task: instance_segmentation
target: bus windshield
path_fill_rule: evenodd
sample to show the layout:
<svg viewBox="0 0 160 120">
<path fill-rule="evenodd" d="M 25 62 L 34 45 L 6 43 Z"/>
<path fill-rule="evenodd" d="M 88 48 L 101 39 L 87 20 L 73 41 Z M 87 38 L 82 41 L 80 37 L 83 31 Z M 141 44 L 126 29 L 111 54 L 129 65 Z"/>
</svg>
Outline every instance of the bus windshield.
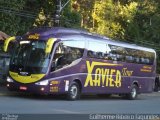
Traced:
<svg viewBox="0 0 160 120">
<path fill-rule="evenodd" d="M 46 46 L 46 42 L 44 41 L 21 41 L 19 45 L 16 49 L 13 55 L 12 56 L 10 64 L 10 70 L 14 72 L 20 73 L 23 72 L 27 72 L 28 74 L 28 75 L 32 73 L 33 74 L 46 73 L 47 71 L 48 66 L 49 62 L 49 55 L 45 53 Z"/>
</svg>

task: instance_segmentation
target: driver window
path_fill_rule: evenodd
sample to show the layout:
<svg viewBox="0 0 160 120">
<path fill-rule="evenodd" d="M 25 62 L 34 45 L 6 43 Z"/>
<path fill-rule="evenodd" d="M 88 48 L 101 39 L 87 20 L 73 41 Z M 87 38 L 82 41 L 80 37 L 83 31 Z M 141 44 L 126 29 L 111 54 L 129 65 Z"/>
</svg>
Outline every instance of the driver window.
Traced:
<svg viewBox="0 0 160 120">
<path fill-rule="evenodd" d="M 59 44 L 56 49 L 55 52 L 52 64 L 52 71 L 56 70 L 57 69 L 65 67 L 65 66 L 70 64 L 74 61 L 82 57 L 83 56 L 85 43 L 84 41 L 64 41 L 60 43 Z"/>
</svg>

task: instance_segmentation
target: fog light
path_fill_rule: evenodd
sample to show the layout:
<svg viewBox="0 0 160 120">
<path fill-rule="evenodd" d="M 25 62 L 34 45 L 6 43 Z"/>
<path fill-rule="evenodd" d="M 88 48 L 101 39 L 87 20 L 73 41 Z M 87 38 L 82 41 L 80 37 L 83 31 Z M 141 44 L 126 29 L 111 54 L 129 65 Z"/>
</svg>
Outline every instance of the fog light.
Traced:
<svg viewBox="0 0 160 120">
<path fill-rule="evenodd" d="M 39 89 L 42 91 L 44 91 L 44 88 Z"/>
<path fill-rule="evenodd" d="M 7 87 L 10 87 L 9 83 L 8 85 L 7 83 Z"/>
</svg>

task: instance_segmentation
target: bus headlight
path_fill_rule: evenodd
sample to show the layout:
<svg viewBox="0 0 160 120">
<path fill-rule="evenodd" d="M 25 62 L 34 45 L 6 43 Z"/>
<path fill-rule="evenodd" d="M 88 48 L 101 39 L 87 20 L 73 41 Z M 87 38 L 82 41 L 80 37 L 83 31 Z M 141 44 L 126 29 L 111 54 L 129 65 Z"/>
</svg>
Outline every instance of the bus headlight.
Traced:
<svg viewBox="0 0 160 120">
<path fill-rule="evenodd" d="M 34 84 L 38 85 L 48 85 L 49 81 L 48 83 L 48 80 L 44 80 L 46 81 L 42 81 Z"/>
<path fill-rule="evenodd" d="M 12 78 L 8 77 L 7 78 L 7 82 L 13 82 Z"/>
</svg>

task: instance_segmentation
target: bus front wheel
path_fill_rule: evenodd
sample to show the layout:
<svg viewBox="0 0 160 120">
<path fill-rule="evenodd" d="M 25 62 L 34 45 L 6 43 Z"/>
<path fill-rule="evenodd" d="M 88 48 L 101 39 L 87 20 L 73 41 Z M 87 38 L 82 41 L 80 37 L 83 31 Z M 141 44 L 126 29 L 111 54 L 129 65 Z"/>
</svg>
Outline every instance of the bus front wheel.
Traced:
<svg viewBox="0 0 160 120">
<path fill-rule="evenodd" d="M 67 94 L 67 98 L 68 100 L 72 100 L 72 101 L 76 100 L 80 98 L 80 88 L 78 83 L 74 82 L 70 85 L 69 90 Z"/>
<path fill-rule="evenodd" d="M 131 100 L 135 100 L 137 98 L 138 94 L 138 86 L 134 84 L 131 86 L 131 92 L 127 94 L 126 95 L 127 99 Z"/>
</svg>

